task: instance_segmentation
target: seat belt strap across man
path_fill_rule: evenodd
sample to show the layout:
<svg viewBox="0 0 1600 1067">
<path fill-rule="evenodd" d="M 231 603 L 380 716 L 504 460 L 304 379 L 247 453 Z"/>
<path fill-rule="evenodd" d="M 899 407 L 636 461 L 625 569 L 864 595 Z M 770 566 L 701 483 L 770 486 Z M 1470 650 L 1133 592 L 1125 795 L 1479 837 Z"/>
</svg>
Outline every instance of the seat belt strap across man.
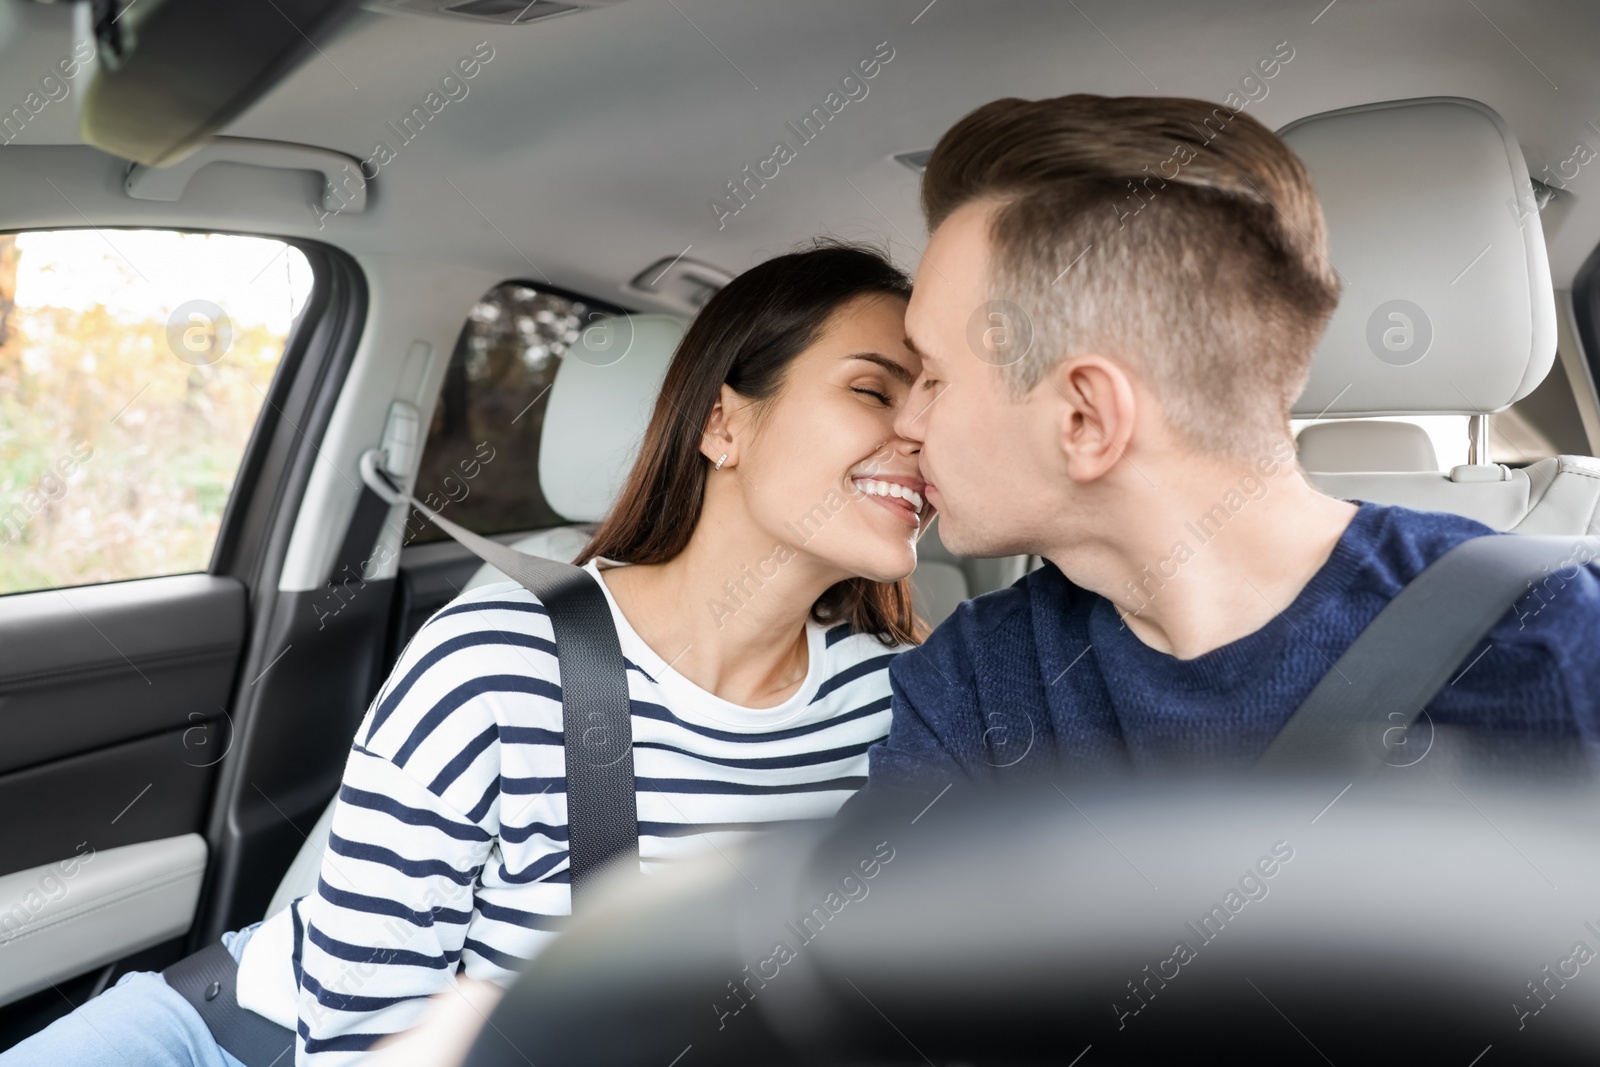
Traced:
<svg viewBox="0 0 1600 1067">
<path fill-rule="evenodd" d="M 1442 687 L 1460 675 L 1466 657 L 1523 596 L 1559 599 L 1559 587 L 1577 573 L 1564 571 L 1600 557 L 1600 538 L 1508 534 L 1480 536 L 1458 544 L 1424 569 L 1385 606 L 1305 698 L 1256 764 L 1256 774 L 1336 770 L 1353 775 L 1369 774 L 1383 764 L 1387 739 L 1410 726 Z"/>
</svg>

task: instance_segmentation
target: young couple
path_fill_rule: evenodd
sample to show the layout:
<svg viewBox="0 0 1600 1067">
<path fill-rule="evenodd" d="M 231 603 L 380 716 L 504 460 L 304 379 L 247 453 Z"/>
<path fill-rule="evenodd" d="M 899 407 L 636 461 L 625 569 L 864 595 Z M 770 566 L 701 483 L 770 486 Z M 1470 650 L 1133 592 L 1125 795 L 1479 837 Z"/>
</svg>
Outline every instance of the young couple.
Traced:
<svg viewBox="0 0 1600 1067">
<path fill-rule="evenodd" d="M 1209 145 L 1192 144 L 1213 106 L 1196 100 L 1081 96 L 993 102 L 943 136 L 928 163 L 921 196 L 931 235 L 915 284 L 873 252 L 831 245 L 770 260 L 734 280 L 702 309 L 672 361 L 637 463 L 615 508 L 579 558 L 605 589 L 630 669 L 641 859 L 646 870 L 769 823 L 832 815 L 856 792 L 933 795 L 954 779 L 1199 762 L 1237 767 L 1260 753 L 1321 676 L 1396 592 L 1454 544 L 1491 531 L 1467 518 L 1329 499 L 1293 466 L 1288 414 L 1338 295 L 1318 203 L 1301 164 L 1274 135 L 1244 114 Z M 435 615 L 411 642 L 360 726 L 347 766 L 318 888 L 272 920 L 224 936 L 240 965 L 240 1001 L 297 1028 L 296 1064 L 354 1063 L 382 1037 L 415 1025 L 429 995 L 484 979 L 505 986 L 569 915 L 559 679 L 548 617 L 520 587 L 504 583 L 469 592 Z M 1600 580 L 1586 568 L 1556 609 L 1493 631 L 1494 651 L 1432 702 L 1432 720 L 1511 735 L 1597 739 L 1599 687 L 1581 645 L 1600 617 Z M 2 1058 L 1 1064 L 109 1062 L 108 1036 L 130 1064 L 237 1065 L 158 975 L 138 972 Z M 947 547 L 966 556 L 1037 554 L 1049 562 L 1012 587 L 965 603 L 921 647 L 906 580 L 935 511 Z M 1148 568 L 1169 557 L 1187 522 L 1243 483 L 1266 488 L 1156 588 Z M 1194 156 L 1132 220 L 1117 213 L 1130 183 L 1182 142 Z M 736 613 L 700 609 L 778 546 L 781 563 Z M 848 503 L 799 543 L 794 522 L 835 495 Z M 1024 755 L 996 752 L 995 715 L 1032 739 Z"/>
</svg>

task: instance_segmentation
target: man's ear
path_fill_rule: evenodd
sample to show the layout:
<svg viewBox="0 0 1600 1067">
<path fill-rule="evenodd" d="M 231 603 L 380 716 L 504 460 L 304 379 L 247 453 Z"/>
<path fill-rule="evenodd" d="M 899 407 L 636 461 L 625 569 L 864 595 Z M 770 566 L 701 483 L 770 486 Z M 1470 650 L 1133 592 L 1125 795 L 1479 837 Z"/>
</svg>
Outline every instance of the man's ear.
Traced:
<svg viewBox="0 0 1600 1067">
<path fill-rule="evenodd" d="M 1087 483 L 1102 477 L 1123 457 L 1131 442 L 1137 415 L 1137 396 L 1127 370 L 1114 360 L 1094 354 L 1071 357 L 1051 371 L 1056 390 L 1066 402 L 1060 424 L 1058 440 L 1067 461 L 1067 472 L 1075 482 Z"/>
<path fill-rule="evenodd" d="M 706 421 L 700 441 L 700 451 L 715 464 L 724 456 L 723 468 L 735 465 L 738 459 L 738 430 L 742 427 L 744 410 L 749 402 L 725 383 L 720 388 L 718 397 Z"/>
</svg>

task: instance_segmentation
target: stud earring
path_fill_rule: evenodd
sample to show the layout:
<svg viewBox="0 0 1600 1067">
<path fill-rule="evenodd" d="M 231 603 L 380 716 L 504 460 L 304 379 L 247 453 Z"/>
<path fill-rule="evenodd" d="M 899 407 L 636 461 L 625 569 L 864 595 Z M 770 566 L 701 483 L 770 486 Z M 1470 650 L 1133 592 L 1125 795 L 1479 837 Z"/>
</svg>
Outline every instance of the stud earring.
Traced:
<svg viewBox="0 0 1600 1067">
<path fill-rule="evenodd" d="M 723 453 L 714 466 L 714 470 L 721 470 L 728 456 L 727 453 Z"/>
</svg>

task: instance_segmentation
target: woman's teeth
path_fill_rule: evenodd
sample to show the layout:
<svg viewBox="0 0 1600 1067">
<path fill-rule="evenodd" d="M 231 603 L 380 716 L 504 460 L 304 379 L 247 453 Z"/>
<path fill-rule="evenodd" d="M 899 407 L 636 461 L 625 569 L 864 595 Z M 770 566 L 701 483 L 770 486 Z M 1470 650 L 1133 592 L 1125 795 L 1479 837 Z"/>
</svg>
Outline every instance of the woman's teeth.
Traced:
<svg viewBox="0 0 1600 1067">
<path fill-rule="evenodd" d="M 897 483 L 871 479 L 856 478 L 852 482 L 862 491 L 870 495 L 892 497 L 902 499 L 910 503 L 914 511 L 920 514 L 923 508 L 924 502 L 921 494 Z"/>
</svg>

